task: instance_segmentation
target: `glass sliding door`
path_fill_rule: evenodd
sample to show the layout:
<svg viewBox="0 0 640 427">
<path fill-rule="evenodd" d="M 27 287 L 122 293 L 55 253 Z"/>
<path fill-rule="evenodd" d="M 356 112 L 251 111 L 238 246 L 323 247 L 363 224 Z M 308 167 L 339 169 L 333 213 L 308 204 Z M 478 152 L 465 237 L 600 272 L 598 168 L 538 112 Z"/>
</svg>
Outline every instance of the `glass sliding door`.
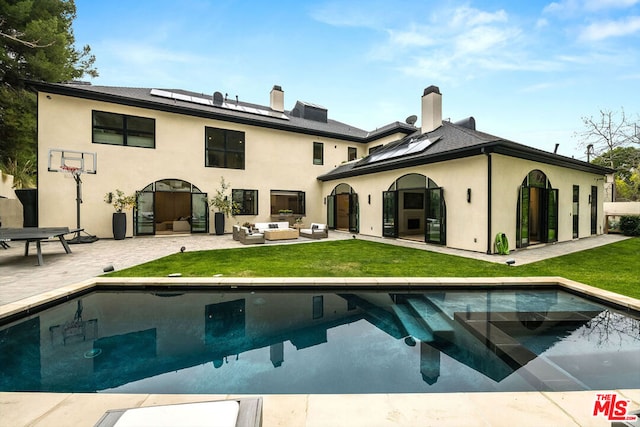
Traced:
<svg viewBox="0 0 640 427">
<path fill-rule="evenodd" d="M 155 233 L 154 220 L 154 192 L 141 191 L 136 193 L 137 203 L 134 212 L 134 225 L 135 235 L 152 235 Z"/>
<path fill-rule="evenodd" d="M 398 235 L 397 219 L 398 211 L 398 191 L 383 191 L 383 237 L 397 237 Z"/>
<path fill-rule="evenodd" d="M 334 195 L 330 195 L 326 197 L 327 211 L 327 225 L 329 229 L 334 229 L 336 228 L 335 213 L 336 215 L 335 204 L 335 197 Z"/>
<path fill-rule="evenodd" d="M 574 184 L 573 189 L 573 200 L 572 209 L 573 231 L 573 237 L 574 239 L 579 237 L 579 186 Z"/>
<path fill-rule="evenodd" d="M 191 208 L 192 212 L 191 219 L 191 233 L 206 233 L 208 230 L 208 210 L 207 193 L 191 193 Z"/>
<path fill-rule="evenodd" d="M 358 197 L 357 193 L 351 193 L 349 197 L 349 231 L 357 233 L 359 232 L 359 221 L 358 214 L 359 212 Z"/>
<path fill-rule="evenodd" d="M 426 243 L 446 244 L 445 221 L 445 215 L 443 191 L 443 188 L 430 188 L 426 190 L 427 193 L 425 239 Z"/>
<path fill-rule="evenodd" d="M 548 189 L 547 206 L 547 222 L 546 226 L 547 230 L 547 236 L 546 243 L 552 242 L 556 242 L 558 239 L 558 189 Z"/>
<path fill-rule="evenodd" d="M 520 192 L 520 196 L 519 205 L 520 209 L 519 216 L 519 223 L 517 241 L 517 247 L 525 247 L 529 245 L 529 208 L 530 188 L 527 186 L 522 186 Z"/>
</svg>

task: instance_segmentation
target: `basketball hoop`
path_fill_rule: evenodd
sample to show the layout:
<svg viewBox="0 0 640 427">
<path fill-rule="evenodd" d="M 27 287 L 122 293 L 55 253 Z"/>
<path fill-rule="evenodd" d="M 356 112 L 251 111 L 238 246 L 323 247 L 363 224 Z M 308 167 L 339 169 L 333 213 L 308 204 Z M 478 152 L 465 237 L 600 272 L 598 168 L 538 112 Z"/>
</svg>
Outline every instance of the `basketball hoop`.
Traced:
<svg viewBox="0 0 640 427">
<path fill-rule="evenodd" d="M 57 149 L 50 149 L 49 152 L 48 166 L 47 170 L 50 172 L 60 172 L 64 174 L 65 178 L 73 178 L 76 184 L 76 215 L 77 229 L 81 231 L 80 219 L 80 209 L 82 202 L 82 181 L 80 177 L 83 173 L 90 174 L 96 174 L 96 168 L 97 162 L 96 157 L 96 153 Z M 97 241 L 98 237 L 88 234 L 84 236 L 78 230 L 75 237 L 67 241 L 69 243 L 91 243 Z M 55 167 L 58 163 L 60 167 Z"/>
<path fill-rule="evenodd" d="M 66 165 L 61 165 L 59 170 L 65 174 L 65 178 L 74 178 L 79 176 L 82 172 L 82 171 L 79 167 L 75 167 Z"/>
</svg>

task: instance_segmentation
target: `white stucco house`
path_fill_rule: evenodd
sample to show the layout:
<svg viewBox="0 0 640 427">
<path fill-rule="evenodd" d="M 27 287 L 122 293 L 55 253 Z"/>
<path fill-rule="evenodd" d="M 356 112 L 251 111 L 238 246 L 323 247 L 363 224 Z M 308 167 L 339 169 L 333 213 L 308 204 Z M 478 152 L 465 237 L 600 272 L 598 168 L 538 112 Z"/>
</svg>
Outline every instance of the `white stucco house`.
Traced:
<svg viewBox="0 0 640 427">
<path fill-rule="evenodd" d="M 441 92 L 435 85 L 424 89 L 420 121 L 393 122 L 370 132 L 330 118 L 327 108 L 299 100 L 287 111 L 282 87 L 274 86 L 269 95 L 269 105 L 250 104 L 215 92 L 211 95 L 172 89 L 110 87 L 76 83 L 29 83 L 38 94 L 38 198 L 39 226 L 74 226 L 76 221 L 75 184 L 60 173 L 48 172 L 61 166 L 50 155 L 61 151 L 96 153 L 96 174 L 82 174 L 82 228 L 102 238 L 111 238 L 111 209 L 103 200 L 105 193 L 118 189 L 137 196 L 137 208 L 129 217 L 128 237 L 178 232 L 210 233 L 213 218 L 206 202 L 219 186 L 222 176 L 231 186 L 232 197 L 241 207 L 240 213 L 227 221 L 227 232 L 235 223 L 272 221 L 284 210 L 307 223 L 324 222 L 331 228 L 369 235 L 412 239 L 466 250 L 495 253 L 494 236 L 504 233 L 513 248 L 590 236 L 603 233 L 603 178 L 611 170 L 478 131 L 473 116 L 457 122 L 443 121 Z"/>
</svg>

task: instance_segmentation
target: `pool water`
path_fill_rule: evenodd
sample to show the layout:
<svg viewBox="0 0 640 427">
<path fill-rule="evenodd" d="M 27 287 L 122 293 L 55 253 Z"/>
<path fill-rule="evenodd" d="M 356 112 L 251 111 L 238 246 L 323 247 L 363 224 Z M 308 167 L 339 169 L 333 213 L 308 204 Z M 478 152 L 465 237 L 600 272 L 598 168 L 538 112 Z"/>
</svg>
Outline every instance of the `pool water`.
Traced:
<svg viewBox="0 0 640 427">
<path fill-rule="evenodd" d="M 412 393 L 498 391 L 560 391 L 640 388 L 640 320 L 636 313 L 626 313 L 560 290 L 449 290 L 410 291 L 398 290 L 362 291 L 353 289 L 336 293 L 319 291 L 96 291 L 0 327 L 0 391 L 251 394 L 380 393 Z"/>
</svg>

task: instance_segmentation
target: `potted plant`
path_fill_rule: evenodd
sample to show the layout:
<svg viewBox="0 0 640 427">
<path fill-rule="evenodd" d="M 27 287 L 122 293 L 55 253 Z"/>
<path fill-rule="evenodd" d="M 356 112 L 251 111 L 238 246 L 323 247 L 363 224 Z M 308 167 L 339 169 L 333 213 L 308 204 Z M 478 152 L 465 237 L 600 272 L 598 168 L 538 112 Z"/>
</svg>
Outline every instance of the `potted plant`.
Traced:
<svg viewBox="0 0 640 427">
<path fill-rule="evenodd" d="M 107 203 L 112 205 L 115 210 L 112 217 L 112 225 L 113 235 L 115 240 L 123 240 L 126 235 L 126 215 L 123 211 L 134 207 L 136 203 L 136 195 L 125 195 L 123 191 L 116 189 L 115 192 L 107 192 L 103 200 Z"/>
<path fill-rule="evenodd" d="M 239 204 L 233 201 L 227 193 L 230 187 L 230 183 L 225 182 L 224 177 L 221 177 L 220 186 L 216 191 L 215 196 L 210 201 L 211 208 L 215 209 L 214 218 L 215 231 L 216 235 L 220 235 L 224 234 L 225 224 L 225 218 L 231 215 L 234 216 L 239 212 Z"/>
<path fill-rule="evenodd" d="M 2 180 L 5 181 L 8 175 L 13 175 L 13 186 L 16 196 L 23 206 L 23 227 L 38 227 L 37 197 L 37 190 L 35 187 L 35 181 L 36 171 L 33 162 L 29 160 L 20 161 L 16 159 L 8 159 L 5 164 L 0 165 Z"/>
</svg>

